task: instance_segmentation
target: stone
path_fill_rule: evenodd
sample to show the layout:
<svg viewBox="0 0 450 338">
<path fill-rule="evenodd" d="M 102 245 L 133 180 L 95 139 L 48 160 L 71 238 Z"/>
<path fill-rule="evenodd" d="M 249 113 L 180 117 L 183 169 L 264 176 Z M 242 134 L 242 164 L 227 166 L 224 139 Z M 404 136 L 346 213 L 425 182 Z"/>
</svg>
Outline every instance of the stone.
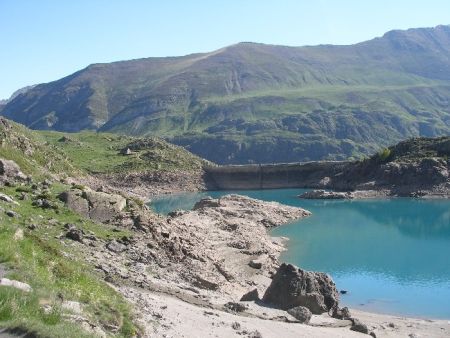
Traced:
<svg viewBox="0 0 450 338">
<path fill-rule="evenodd" d="M 30 230 L 34 230 L 37 229 L 38 226 L 36 224 L 32 223 L 30 224 L 26 227 Z"/>
<path fill-rule="evenodd" d="M 247 308 L 247 306 L 238 302 L 229 302 L 224 305 L 225 308 L 230 310 L 234 312 L 242 312 L 246 310 Z"/>
<path fill-rule="evenodd" d="M 115 240 L 113 240 L 106 245 L 107 249 L 115 253 L 120 253 L 126 250 L 127 248 L 124 244 L 120 243 Z"/>
<path fill-rule="evenodd" d="M 262 260 L 258 259 L 254 259 L 249 262 L 249 266 L 255 269 L 261 269 L 263 264 Z"/>
<path fill-rule="evenodd" d="M 256 330 L 254 331 L 253 331 L 248 334 L 248 338 L 262 338 L 262 334 L 257 330 Z"/>
<path fill-rule="evenodd" d="M 130 148 L 126 147 L 127 148 L 124 148 L 119 152 L 123 155 L 130 155 L 132 154 L 132 150 L 131 152 Z"/>
<path fill-rule="evenodd" d="M 74 301 L 63 301 L 61 305 L 61 308 L 64 310 L 69 311 L 76 314 L 82 314 L 82 307 L 81 303 Z"/>
<path fill-rule="evenodd" d="M 66 204 L 66 206 L 78 214 L 84 217 L 89 218 L 89 204 L 87 200 L 82 197 L 82 190 L 70 190 L 62 193 L 57 197 Z"/>
<path fill-rule="evenodd" d="M 26 180 L 27 176 L 21 172 L 20 168 L 15 162 L 10 160 L 0 159 L 0 176 L 1 174 L 3 180 L 7 179 L 11 179 Z"/>
<path fill-rule="evenodd" d="M 196 210 L 205 208 L 209 208 L 213 207 L 213 208 L 221 206 L 220 205 L 220 200 L 218 199 L 214 199 L 211 197 L 207 197 L 202 199 L 194 205 L 193 210 Z"/>
<path fill-rule="evenodd" d="M 33 204 L 31 205 L 38 207 L 46 209 L 54 208 L 54 205 L 49 200 L 45 199 L 37 199 L 31 203 Z"/>
<path fill-rule="evenodd" d="M 299 198 L 306 199 L 352 199 L 353 197 L 352 193 L 350 192 L 334 192 L 322 190 L 311 190 L 313 191 L 308 191 L 298 196 Z"/>
<path fill-rule="evenodd" d="M 73 228 L 70 228 L 68 232 L 67 232 L 65 236 L 70 239 L 75 241 L 82 242 L 83 242 L 83 234 L 82 230 L 78 229 L 77 230 L 74 226 Z"/>
<path fill-rule="evenodd" d="M 2 278 L 0 281 L 0 286 L 7 286 L 15 288 L 21 290 L 25 292 L 29 292 L 33 290 L 32 289 L 30 285 L 25 283 L 14 280 L 11 280 L 6 278 Z"/>
<path fill-rule="evenodd" d="M 240 301 L 259 301 L 259 294 L 257 289 L 256 288 L 248 292 L 241 297 Z"/>
<path fill-rule="evenodd" d="M 88 202 L 90 207 L 89 210 L 89 217 L 93 220 L 100 222 L 107 222 L 120 215 L 121 211 L 126 207 L 126 199 L 120 195 L 112 194 L 101 192 L 96 192 L 91 190 L 87 190 L 83 192 L 83 196 Z"/>
<path fill-rule="evenodd" d="M 363 333 L 365 334 L 369 334 L 369 330 L 367 326 L 357 319 L 356 318 L 352 318 L 351 321 L 352 321 L 352 325 L 350 329 L 350 330 Z"/>
<path fill-rule="evenodd" d="M 98 192 L 87 188 L 82 191 L 78 189 L 71 190 L 64 192 L 59 195 L 59 199 L 63 201 L 70 209 L 85 217 L 101 223 L 109 221 L 120 216 L 122 211 L 126 206 L 126 199 L 119 195 L 102 192 Z"/>
<path fill-rule="evenodd" d="M 348 308 L 349 307 L 338 308 L 340 307 L 335 307 L 333 310 L 332 317 L 337 319 L 346 320 L 351 319 L 351 314 Z"/>
<path fill-rule="evenodd" d="M 319 314 L 330 311 L 338 305 L 339 295 L 333 281 L 327 274 L 319 272 L 312 272 L 303 270 L 290 264 L 283 263 L 279 267 L 263 297 L 264 302 L 279 308 L 285 310 L 298 306 L 302 306 L 306 307 L 314 314 Z"/>
<path fill-rule="evenodd" d="M 14 234 L 13 239 L 15 241 L 19 241 L 23 239 L 24 238 L 24 234 L 22 228 L 21 230 L 20 228 L 16 230 Z"/>
<path fill-rule="evenodd" d="M 17 205 L 19 205 L 19 203 L 15 201 L 9 196 L 5 194 L 1 193 L 0 194 L 0 200 L 10 203 Z"/>
<path fill-rule="evenodd" d="M 5 210 L 5 214 L 9 217 L 13 218 L 17 218 L 20 216 L 17 213 L 11 210 L 7 210 L 6 212 Z"/>
<path fill-rule="evenodd" d="M 311 311 L 307 308 L 303 306 L 298 306 L 287 310 L 287 312 L 295 318 L 301 323 L 307 324 L 310 320 L 312 316 L 312 315 Z"/>
<path fill-rule="evenodd" d="M 232 324 L 232 328 L 235 330 L 240 330 L 241 328 L 241 327 L 240 323 L 236 322 L 233 322 Z"/>
</svg>

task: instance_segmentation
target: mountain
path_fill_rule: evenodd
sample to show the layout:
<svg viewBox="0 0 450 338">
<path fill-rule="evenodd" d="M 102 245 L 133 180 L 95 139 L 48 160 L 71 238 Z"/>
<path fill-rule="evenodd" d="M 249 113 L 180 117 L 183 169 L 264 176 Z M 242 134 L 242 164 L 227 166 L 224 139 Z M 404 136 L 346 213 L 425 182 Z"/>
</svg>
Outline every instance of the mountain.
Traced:
<svg viewBox="0 0 450 338">
<path fill-rule="evenodd" d="M 247 43 L 240 43 L 210 53 L 196 54 L 179 57 L 151 58 L 92 65 L 60 80 L 38 85 L 9 101 L 0 114 L 36 129 L 48 129 L 71 132 L 87 129 L 137 135 L 152 135 L 163 137 L 203 157 L 218 163 L 283 162 L 358 157 L 412 136 L 450 135 L 450 25 L 437 27 L 390 31 L 380 38 L 348 46 L 322 45 L 318 46 L 292 47 Z"/>
<path fill-rule="evenodd" d="M 0 112 L 4 106 L 6 106 L 7 103 L 11 101 L 18 96 L 25 93 L 29 90 L 31 89 L 36 85 L 28 85 L 30 86 L 26 86 L 17 90 L 7 99 L 0 99 Z"/>
</svg>

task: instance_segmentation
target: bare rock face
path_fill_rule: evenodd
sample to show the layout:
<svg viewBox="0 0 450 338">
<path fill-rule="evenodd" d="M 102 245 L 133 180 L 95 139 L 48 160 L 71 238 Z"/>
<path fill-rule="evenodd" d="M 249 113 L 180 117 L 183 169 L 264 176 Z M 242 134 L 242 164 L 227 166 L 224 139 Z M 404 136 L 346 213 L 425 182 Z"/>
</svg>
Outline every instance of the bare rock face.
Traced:
<svg viewBox="0 0 450 338">
<path fill-rule="evenodd" d="M 333 281 L 327 274 L 319 272 L 312 272 L 303 270 L 298 268 L 293 265 L 283 263 L 274 276 L 272 282 L 266 291 L 263 297 L 263 301 L 270 304 L 285 310 L 298 306 L 303 306 L 307 308 L 314 314 L 320 314 L 329 311 L 337 306 L 339 297 L 338 292 Z"/>
<path fill-rule="evenodd" d="M 117 217 L 120 217 L 122 211 L 126 205 L 126 199 L 119 195 L 93 191 L 94 190 L 87 189 L 83 191 L 82 190 L 74 189 L 61 193 L 59 197 L 66 205 L 68 207 L 79 214 L 98 222 L 107 222 Z"/>
</svg>

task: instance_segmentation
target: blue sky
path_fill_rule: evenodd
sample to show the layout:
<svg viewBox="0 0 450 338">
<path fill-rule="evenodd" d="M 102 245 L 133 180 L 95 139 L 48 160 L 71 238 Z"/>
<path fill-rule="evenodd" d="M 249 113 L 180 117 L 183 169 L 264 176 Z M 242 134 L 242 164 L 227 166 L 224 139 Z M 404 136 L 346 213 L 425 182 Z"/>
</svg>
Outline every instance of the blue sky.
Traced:
<svg viewBox="0 0 450 338">
<path fill-rule="evenodd" d="M 215 0 L 140 0 L 0 0 L 0 98 L 7 98 L 14 90 L 30 84 L 52 81 L 81 69 L 92 63 L 155 56 L 181 55 L 214 50 L 241 41 L 248 41 L 296 46 L 328 43 L 337 44 L 349 44 L 366 40 L 384 34 L 387 30 L 435 26 L 439 24 L 450 24 L 450 1 L 446 0 L 321 0 L 225 0 L 221 1 Z"/>
</svg>

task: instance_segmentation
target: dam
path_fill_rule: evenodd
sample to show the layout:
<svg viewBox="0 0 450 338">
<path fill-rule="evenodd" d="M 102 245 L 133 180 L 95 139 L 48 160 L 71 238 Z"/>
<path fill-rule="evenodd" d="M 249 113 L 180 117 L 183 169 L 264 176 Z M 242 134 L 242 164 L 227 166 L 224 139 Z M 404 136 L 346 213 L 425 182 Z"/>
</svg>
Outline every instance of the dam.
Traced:
<svg viewBox="0 0 450 338">
<path fill-rule="evenodd" d="M 206 178 L 211 189 L 218 190 L 249 189 L 301 188 L 310 188 L 326 186 L 329 178 L 341 173 L 347 165 L 352 162 L 346 161 L 315 161 L 313 162 L 274 164 L 260 164 L 238 165 L 212 166 L 208 166 L 204 168 Z"/>
</svg>

